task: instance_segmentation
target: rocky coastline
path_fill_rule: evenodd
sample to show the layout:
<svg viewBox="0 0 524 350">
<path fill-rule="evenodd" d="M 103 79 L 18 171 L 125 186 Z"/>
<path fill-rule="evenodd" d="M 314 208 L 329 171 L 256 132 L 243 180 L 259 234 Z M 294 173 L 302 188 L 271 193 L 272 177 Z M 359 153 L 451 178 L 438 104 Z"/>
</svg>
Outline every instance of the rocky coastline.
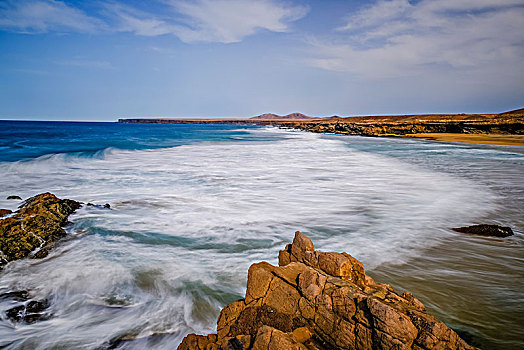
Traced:
<svg viewBox="0 0 524 350">
<path fill-rule="evenodd" d="M 310 350 L 319 349 L 474 349 L 443 323 L 427 313 L 423 304 L 408 292 L 399 295 L 389 284 L 377 283 L 365 273 L 363 265 L 349 254 L 316 251 L 310 239 L 300 232 L 296 232 L 293 242 L 279 252 L 279 267 L 264 262 L 253 264 L 249 269 L 246 295 L 244 299 L 237 300 L 223 308 L 218 319 L 216 334 L 202 335 L 191 334 L 185 337 L 177 350 L 270 349 Z"/>
<path fill-rule="evenodd" d="M 501 134 L 524 135 L 524 120 L 515 118 L 494 118 L 485 119 L 482 118 L 474 119 L 455 120 L 451 118 L 433 119 L 429 118 L 410 121 L 402 118 L 395 120 L 385 120 L 381 121 L 372 118 L 352 120 L 344 119 L 336 119 L 325 121 L 305 122 L 281 123 L 280 126 L 293 128 L 318 133 L 329 133 L 368 136 L 405 136 L 415 134 L 448 133 L 457 134 Z"/>
<path fill-rule="evenodd" d="M 302 130 L 310 132 L 382 137 L 416 137 L 464 142 L 524 145 L 524 108 L 498 114 L 443 114 L 421 115 L 374 116 L 354 117 L 342 117 L 336 116 L 320 118 L 306 116 L 300 113 L 294 113 L 284 116 L 273 114 L 264 114 L 255 117 L 242 119 L 232 118 L 154 118 L 118 119 L 118 123 L 155 123 L 178 124 L 224 124 L 247 125 L 267 125 Z M 495 135 L 495 140 L 479 140 L 478 135 Z M 457 139 L 456 135 L 476 135 L 476 138 Z M 500 138 L 505 135 L 513 135 L 512 139 L 505 140 Z M 446 136 L 446 135 L 455 135 L 454 139 Z"/>
<path fill-rule="evenodd" d="M 246 297 L 223 307 L 217 322 L 217 334 L 205 335 L 188 334 L 179 346 L 178 350 L 225 350 L 294 349 L 298 350 L 343 349 L 413 349 L 417 350 L 446 349 L 468 350 L 476 348 L 468 344 L 454 331 L 427 312 L 423 304 L 409 292 L 398 293 L 390 285 L 376 282 L 366 275 L 363 264 L 347 253 L 323 252 L 315 250 L 313 243 L 307 236 L 297 231 L 292 243 L 278 253 L 279 266 L 274 266 L 266 262 L 255 263 L 249 268 Z M 59 198 L 50 193 L 43 193 L 25 200 L 16 212 L 5 211 L 2 215 L 7 215 L 0 222 L 0 241 L 1 267 L 9 262 L 24 258 L 43 258 L 66 233 L 63 228 L 68 222 L 68 217 L 83 204 L 77 201 Z M 51 318 L 50 301 L 46 299 L 34 299 L 29 291 L 16 290 L 0 294 L 0 300 L 9 300 L 15 306 L 6 311 L 5 316 L 13 322 L 31 323 Z M 481 224 L 453 229 L 458 232 L 487 236 L 505 237 L 512 234 L 511 228 L 490 224 Z M 106 348 L 111 348 L 125 342 L 127 338 L 117 338 Z M 100 205 L 87 204 L 105 209 L 111 208 L 109 204 Z"/>
</svg>

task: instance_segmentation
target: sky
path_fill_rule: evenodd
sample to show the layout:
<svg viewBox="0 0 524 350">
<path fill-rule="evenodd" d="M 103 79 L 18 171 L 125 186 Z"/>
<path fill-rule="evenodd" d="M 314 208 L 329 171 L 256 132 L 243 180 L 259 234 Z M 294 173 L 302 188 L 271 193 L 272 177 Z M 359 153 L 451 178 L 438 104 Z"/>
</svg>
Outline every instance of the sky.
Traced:
<svg viewBox="0 0 524 350">
<path fill-rule="evenodd" d="M 524 0 L 148 0 L 92 0 L 0 0 L 0 119 L 114 121 L 119 118 L 154 117 L 249 117 L 265 113 L 285 114 L 299 112 L 314 116 L 338 116 L 444 113 L 496 113 L 524 107 Z"/>
</svg>

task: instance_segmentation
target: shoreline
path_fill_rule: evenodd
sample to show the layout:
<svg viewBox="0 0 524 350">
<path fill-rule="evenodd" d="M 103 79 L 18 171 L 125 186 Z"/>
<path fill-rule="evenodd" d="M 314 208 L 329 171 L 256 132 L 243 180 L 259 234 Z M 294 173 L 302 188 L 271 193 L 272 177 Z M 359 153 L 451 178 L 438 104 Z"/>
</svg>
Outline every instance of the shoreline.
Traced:
<svg viewBox="0 0 524 350">
<path fill-rule="evenodd" d="M 524 108 L 514 111 L 497 114 L 439 114 L 417 115 L 334 117 L 320 118 L 304 116 L 300 119 L 293 115 L 283 117 L 267 118 L 263 115 L 257 117 L 237 119 L 211 118 L 200 119 L 192 118 L 150 118 L 118 119 L 118 123 L 155 123 L 178 124 L 224 124 L 247 125 L 262 125 L 301 130 L 317 133 L 324 133 L 384 137 L 420 138 L 439 141 L 516 146 L 524 146 Z"/>
<path fill-rule="evenodd" d="M 491 134 L 471 134 L 437 133 L 417 133 L 419 134 L 400 135 L 396 135 L 393 137 L 398 137 L 430 140 L 434 141 L 453 142 L 477 144 L 501 145 L 510 146 L 524 146 L 524 135 Z"/>
</svg>

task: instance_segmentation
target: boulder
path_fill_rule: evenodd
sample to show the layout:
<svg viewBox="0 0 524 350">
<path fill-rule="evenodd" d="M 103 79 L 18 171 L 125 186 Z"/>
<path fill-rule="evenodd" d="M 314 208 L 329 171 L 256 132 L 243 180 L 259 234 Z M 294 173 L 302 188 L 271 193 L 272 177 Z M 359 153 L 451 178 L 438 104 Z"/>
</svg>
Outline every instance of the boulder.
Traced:
<svg viewBox="0 0 524 350">
<path fill-rule="evenodd" d="M 0 220 L 0 267 L 8 262 L 30 256 L 40 258 L 46 256 L 49 250 L 55 242 L 66 235 L 65 229 L 61 228 L 67 224 L 69 215 L 81 206 L 79 202 L 67 199 L 60 199 L 50 193 L 43 193 L 28 199 L 22 204 L 14 215 Z"/>
<path fill-rule="evenodd" d="M 217 324 L 217 334 L 203 335 L 189 334 L 179 346 L 178 350 L 231 349 L 294 349 L 298 350 L 315 349 L 456 349 L 461 350 L 474 349 L 443 323 L 427 313 L 423 304 L 409 292 L 397 294 L 390 285 L 373 282 L 372 278 L 366 275 L 362 263 L 347 253 L 329 253 L 316 251 L 310 238 L 296 231 L 294 241 L 279 252 L 279 267 L 265 262 L 254 264 L 249 268 L 246 297 L 224 307 L 219 316 Z"/>
<path fill-rule="evenodd" d="M 12 211 L 8 209 L 0 209 L 0 218 L 8 215 L 12 213 Z"/>
<path fill-rule="evenodd" d="M 513 232 L 511 228 L 502 226 L 495 224 L 479 224 L 475 225 L 457 228 L 453 228 L 454 231 L 464 233 L 477 235 L 484 236 L 505 237 L 512 236 Z"/>
<path fill-rule="evenodd" d="M 15 195 L 11 195 L 7 197 L 7 200 L 21 200 L 23 199 L 19 196 Z"/>
<path fill-rule="evenodd" d="M 45 300 L 32 300 L 28 302 L 18 306 L 12 308 L 6 311 L 6 315 L 11 321 L 16 322 L 33 323 L 38 321 L 42 321 L 50 318 L 51 316 L 48 310 L 49 306 L 50 306 L 48 301 L 44 299 Z"/>
<path fill-rule="evenodd" d="M 34 322 L 48 319 L 51 315 L 49 308 L 50 305 L 48 300 L 44 299 L 40 300 L 35 300 L 30 297 L 30 292 L 23 290 L 18 290 L 16 291 L 12 291 L 0 294 L 0 301 L 10 304 L 16 304 L 16 306 L 12 307 L 5 312 L 7 318 L 16 323 L 22 322 L 27 323 L 34 323 Z"/>
</svg>

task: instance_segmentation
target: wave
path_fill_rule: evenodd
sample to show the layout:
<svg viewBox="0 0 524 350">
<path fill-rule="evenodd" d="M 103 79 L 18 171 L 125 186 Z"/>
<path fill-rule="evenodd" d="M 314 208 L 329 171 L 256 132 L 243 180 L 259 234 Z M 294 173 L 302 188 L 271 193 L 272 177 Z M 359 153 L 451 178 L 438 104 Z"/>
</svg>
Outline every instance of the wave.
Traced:
<svg viewBox="0 0 524 350">
<path fill-rule="evenodd" d="M 63 154 L 0 165 L 0 186 L 7 194 L 15 193 L 25 197 L 45 191 L 86 202 L 111 203 L 111 209 L 84 207 L 69 219 L 75 224 L 67 229 L 72 233 L 80 233 L 76 239 L 66 242 L 44 260 L 15 262 L 0 278 L 0 288 L 32 289 L 38 296 L 52 299 L 54 318 L 32 325 L 23 325 L 12 331 L 7 321 L 0 321 L 0 337 L 7 348 L 33 347 L 41 348 L 77 346 L 95 347 L 127 332 L 140 339 L 126 343 L 123 348 L 140 348 L 146 341 L 144 337 L 156 333 L 172 335 L 158 338 L 159 344 L 175 344 L 188 332 L 212 333 L 220 307 L 244 294 L 247 268 L 251 263 L 263 260 L 276 264 L 275 251 L 289 242 L 295 230 L 306 231 L 321 250 L 346 251 L 362 261 L 370 271 L 384 264 L 400 264 L 421 256 L 427 250 L 450 237 L 448 228 L 481 218 L 497 207 L 497 194 L 473 181 L 377 152 L 366 151 L 356 143 L 364 138 L 327 137 L 315 134 L 262 128 L 248 131 L 258 142 L 238 141 L 204 142 L 162 149 L 136 150 L 105 149 L 100 156 L 88 158 Z M 7 203 L 0 197 L 0 206 Z"/>
</svg>

